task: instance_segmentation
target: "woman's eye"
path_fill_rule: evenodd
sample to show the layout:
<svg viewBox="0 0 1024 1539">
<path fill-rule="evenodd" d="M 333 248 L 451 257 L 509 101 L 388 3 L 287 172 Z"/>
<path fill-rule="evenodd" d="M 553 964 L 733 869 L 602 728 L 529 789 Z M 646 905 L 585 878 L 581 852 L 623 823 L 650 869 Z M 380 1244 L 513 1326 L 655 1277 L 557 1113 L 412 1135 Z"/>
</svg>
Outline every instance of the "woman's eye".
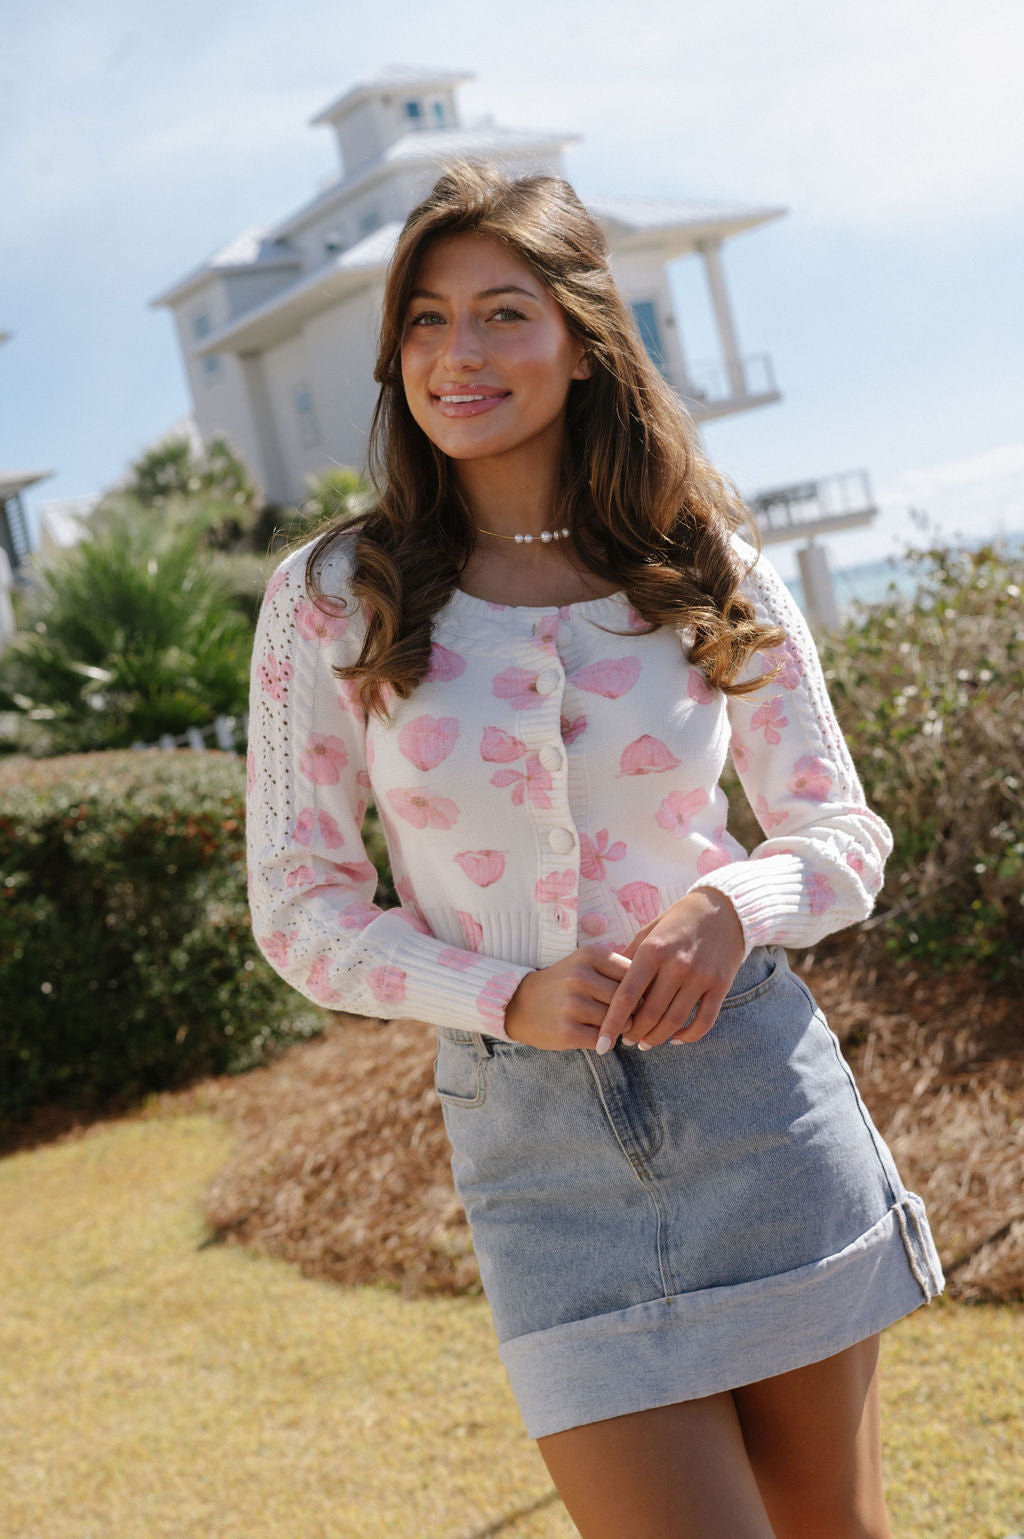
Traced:
<svg viewBox="0 0 1024 1539">
<path fill-rule="evenodd" d="M 437 324 L 442 323 L 443 319 L 437 312 L 420 312 L 410 318 L 408 324 L 411 326 L 431 326 Z"/>
<path fill-rule="evenodd" d="M 503 320 L 525 320 L 525 315 L 512 307 L 505 306 L 494 312 L 493 318 Z"/>
</svg>

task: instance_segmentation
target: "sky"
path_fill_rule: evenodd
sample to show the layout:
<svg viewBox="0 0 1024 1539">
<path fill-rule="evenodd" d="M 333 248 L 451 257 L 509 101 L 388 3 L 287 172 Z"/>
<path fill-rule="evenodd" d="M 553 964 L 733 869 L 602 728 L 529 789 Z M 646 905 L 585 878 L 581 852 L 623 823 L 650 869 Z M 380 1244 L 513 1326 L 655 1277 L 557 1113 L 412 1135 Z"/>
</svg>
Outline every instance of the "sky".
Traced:
<svg viewBox="0 0 1024 1539">
<path fill-rule="evenodd" d="M 99 492 L 189 408 L 170 315 L 149 300 L 244 228 L 280 220 L 337 173 L 333 134 L 308 119 L 352 85 L 391 64 L 462 69 L 477 77 L 458 93 L 464 122 L 492 113 L 503 126 L 551 128 L 581 135 L 565 165 L 581 196 L 697 197 L 786 207 L 787 217 L 726 242 L 723 259 L 742 352 L 770 354 L 783 401 L 705 427 L 705 448 L 744 493 L 863 467 L 882 512 L 873 526 L 826 541 L 835 566 L 879 558 L 921 538 L 908 510 L 926 513 L 934 535 L 974 537 L 1024 529 L 1024 153 L 1020 83 L 1024 62 L 1024 10 L 1018 0 L 862 0 L 844 7 L 813 0 L 656 0 L 628 12 L 618 0 L 521 0 L 513 7 L 309 0 L 299 6 L 273 1 L 50 0 L 4 13 L 0 79 L 0 329 L 14 335 L 0 351 L 0 468 L 50 467 L 56 474 L 26 497 L 32 512 L 47 501 Z M 674 276 L 683 340 L 696 360 L 716 353 L 700 271 L 692 258 Z"/>
</svg>

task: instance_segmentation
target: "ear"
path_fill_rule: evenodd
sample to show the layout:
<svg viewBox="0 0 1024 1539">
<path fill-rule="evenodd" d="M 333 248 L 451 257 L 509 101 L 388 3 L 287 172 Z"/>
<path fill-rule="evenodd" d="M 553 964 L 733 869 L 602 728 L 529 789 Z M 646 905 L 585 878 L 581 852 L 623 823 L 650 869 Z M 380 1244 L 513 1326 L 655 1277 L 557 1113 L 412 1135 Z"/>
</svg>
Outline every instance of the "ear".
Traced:
<svg viewBox="0 0 1024 1539">
<path fill-rule="evenodd" d="M 589 379 L 592 373 L 590 357 L 584 348 L 582 348 L 571 376 L 572 380 L 582 380 Z"/>
</svg>

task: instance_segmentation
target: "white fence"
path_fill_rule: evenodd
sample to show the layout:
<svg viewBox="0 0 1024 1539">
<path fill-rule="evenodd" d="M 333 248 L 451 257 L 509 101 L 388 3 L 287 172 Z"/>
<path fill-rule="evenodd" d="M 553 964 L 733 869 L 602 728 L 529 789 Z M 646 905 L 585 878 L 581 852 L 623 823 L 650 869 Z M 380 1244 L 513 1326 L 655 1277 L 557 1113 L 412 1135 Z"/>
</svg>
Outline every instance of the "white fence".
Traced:
<svg viewBox="0 0 1024 1539">
<path fill-rule="evenodd" d="M 131 746 L 135 750 L 187 748 L 197 752 L 204 752 L 211 747 L 233 756 L 246 745 L 248 728 L 248 715 L 237 716 L 219 717 L 204 727 L 191 727 L 180 735 L 164 734 L 154 743 L 135 742 Z"/>
</svg>

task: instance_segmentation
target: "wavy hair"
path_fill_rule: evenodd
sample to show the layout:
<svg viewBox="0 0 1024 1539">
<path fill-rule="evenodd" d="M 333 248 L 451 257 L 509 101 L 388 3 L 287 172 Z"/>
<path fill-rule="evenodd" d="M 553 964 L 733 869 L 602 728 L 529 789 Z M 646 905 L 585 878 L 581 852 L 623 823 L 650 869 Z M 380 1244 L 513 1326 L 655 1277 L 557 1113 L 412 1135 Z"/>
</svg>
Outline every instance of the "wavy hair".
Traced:
<svg viewBox="0 0 1024 1539">
<path fill-rule="evenodd" d="M 566 181 L 546 174 L 510 179 L 489 166 L 464 164 L 448 169 L 405 222 L 387 274 L 375 374 L 380 390 L 370 432 L 368 464 L 376 499 L 369 511 L 328 527 L 307 560 L 306 584 L 314 601 L 337 603 L 319 581 L 323 560 L 337 541 L 354 542 L 351 589 L 367 620 L 364 641 L 356 664 L 335 669 L 340 677 L 357 679 L 365 709 L 386 715 L 389 693 L 407 698 L 428 672 L 433 618 L 450 598 L 477 540 L 451 464 L 411 417 L 402 382 L 401 350 L 410 296 L 427 246 L 439 239 L 469 232 L 495 239 L 532 270 L 560 305 L 571 333 L 585 345 L 591 376 L 570 386 L 555 523 L 568 528 L 580 566 L 622 589 L 651 630 L 668 625 L 690 632 L 689 655 L 711 686 L 728 694 L 751 692 L 765 681 L 737 678 L 751 653 L 781 644 L 783 631 L 761 624 L 738 590 L 743 574 L 730 541 L 730 530 L 744 525 L 756 547 L 757 535 L 736 492 L 704 458 L 686 410 L 651 361 L 609 270 L 605 236 Z"/>
</svg>

